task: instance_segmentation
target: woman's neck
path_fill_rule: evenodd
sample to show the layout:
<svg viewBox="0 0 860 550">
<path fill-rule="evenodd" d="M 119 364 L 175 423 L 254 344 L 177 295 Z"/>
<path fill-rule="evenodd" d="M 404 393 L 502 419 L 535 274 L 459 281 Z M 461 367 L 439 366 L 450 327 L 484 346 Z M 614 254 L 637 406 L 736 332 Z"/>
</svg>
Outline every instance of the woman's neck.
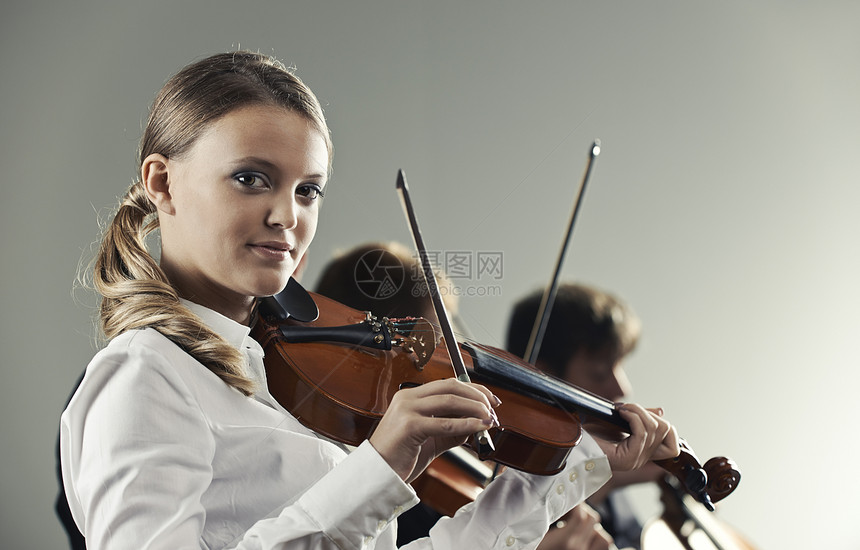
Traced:
<svg viewBox="0 0 860 550">
<path fill-rule="evenodd" d="M 248 296 L 237 293 L 225 288 L 206 283 L 195 278 L 186 276 L 181 270 L 172 270 L 169 266 L 161 265 L 171 284 L 176 290 L 180 297 L 208 308 L 240 324 L 249 325 L 255 300 L 254 296 Z"/>
</svg>

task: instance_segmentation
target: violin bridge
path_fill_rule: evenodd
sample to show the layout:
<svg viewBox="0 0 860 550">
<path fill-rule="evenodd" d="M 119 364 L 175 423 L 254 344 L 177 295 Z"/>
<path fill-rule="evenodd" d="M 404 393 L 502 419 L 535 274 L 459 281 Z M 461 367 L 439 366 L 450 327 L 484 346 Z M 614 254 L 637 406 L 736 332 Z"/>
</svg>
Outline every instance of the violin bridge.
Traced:
<svg viewBox="0 0 860 550">
<path fill-rule="evenodd" d="M 390 333 L 402 336 L 402 338 L 393 339 L 392 344 L 398 346 L 404 351 L 413 355 L 415 367 L 420 371 L 430 360 L 438 342 L 438 337 L 432 324 L 424 318 L 410 318 L 386 319 Z"/>
</svg>

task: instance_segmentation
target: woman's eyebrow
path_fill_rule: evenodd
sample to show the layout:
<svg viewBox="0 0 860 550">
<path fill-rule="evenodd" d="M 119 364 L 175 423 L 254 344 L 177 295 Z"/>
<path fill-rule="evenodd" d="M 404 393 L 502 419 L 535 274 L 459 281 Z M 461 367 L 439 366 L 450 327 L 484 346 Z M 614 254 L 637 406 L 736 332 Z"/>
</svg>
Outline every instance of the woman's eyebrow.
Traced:
<svg viewBox="0 0 860 550">
<path fill-rule="evenodd" d="M 273 170 L 279 170 L 279 167 L 274 163 L 268 160 L 259 157 L 253 156 L 247 156 L 236 160 L 231 163 L 237 165 L 245 165 L 252 164 L 266 169 Z"/>
<path fill-rule="evenodd" d="M 280 169 L 277 164 L 266 159 L 252 155 L 240 158 L 232 162 L 233 166 L 252 165 L 266 170 L 280 173 Z M 314 172 L 303 175 L 303 178 L 314 179 L 327 179 L 327 174 L 324 172 Z"/>
</svg>

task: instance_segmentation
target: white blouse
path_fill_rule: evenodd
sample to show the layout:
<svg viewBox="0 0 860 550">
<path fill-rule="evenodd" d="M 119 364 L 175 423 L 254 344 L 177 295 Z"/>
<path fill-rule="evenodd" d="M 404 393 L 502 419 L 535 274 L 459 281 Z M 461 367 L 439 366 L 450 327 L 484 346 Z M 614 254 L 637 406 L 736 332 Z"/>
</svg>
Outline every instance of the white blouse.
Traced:
<svg viewBox="0 0 860 550">
<path fill-rule="evenodd" d="M 95 356 L 61 419 L 61 456 L 64 486 L 73 516 L 90 549 L 350 549 L 395 549 L 396 516 L 419 502 L 412 488 L 401 480 L 367 441 L 350 453 L 301 425 L 267 392 L 262 347 L 249 336 L 249 328 L 201 306 L 185 302 L 211 328 L 244 353 L 249 374 L 261 388 L 253 398 L 242 395 L 154 329 L 136 330 L 120 335 Z M 534 548 L 550 524 L 601 486 L 611 476 L 607 459 L 586 433 L 571 453 L 565 470 L 553 476 L 536 476 L 508 470 L 491 483 L 475 502 L 463 507 L 453 518 L 442 518 L 426 538 L 407 544 L 408 549 L 503 549 Z"/>
</svg>

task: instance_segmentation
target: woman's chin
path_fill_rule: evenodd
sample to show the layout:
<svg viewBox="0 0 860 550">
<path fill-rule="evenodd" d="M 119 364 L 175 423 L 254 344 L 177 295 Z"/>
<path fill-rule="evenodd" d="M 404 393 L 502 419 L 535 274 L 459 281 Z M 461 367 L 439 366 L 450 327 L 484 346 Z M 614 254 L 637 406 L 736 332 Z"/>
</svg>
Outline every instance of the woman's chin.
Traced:
<svg viewBox="0 0 860 550">
<path fill-rule="evenodd" d="M 289 275 L 282 277 L 276 277 L 261 279 L 255 282 L 252 286 L 252 292 L 249 294 L 257 297 L 262 297 L 271 296 L 280 293 L 286 286 L 289 280 Z"/>
</svg>

